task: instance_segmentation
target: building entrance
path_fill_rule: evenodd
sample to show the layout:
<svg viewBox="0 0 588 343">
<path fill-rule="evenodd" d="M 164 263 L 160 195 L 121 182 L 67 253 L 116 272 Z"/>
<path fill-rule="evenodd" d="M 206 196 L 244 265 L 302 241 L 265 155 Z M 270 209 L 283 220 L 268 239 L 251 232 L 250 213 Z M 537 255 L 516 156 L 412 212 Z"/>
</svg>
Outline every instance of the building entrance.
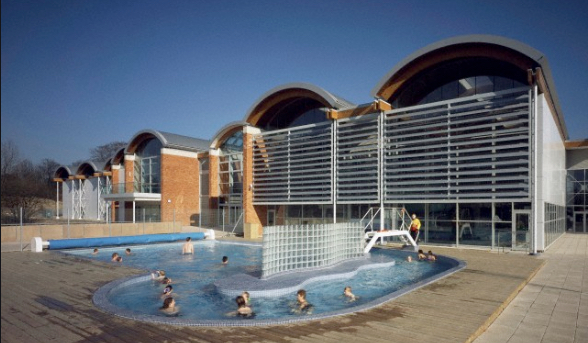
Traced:
<svg viewBox="0 0 588 343">
<path fill-rule="evenodd" d="M 574 232 L 581 233 L 587 233 L 588 231 L 588 212 L 574 212 Z"/>
<path fill-rule="evenodd" d="M 514 220 L 512 224 L 512 250 L 527 250 L 530 248 L 531 232 L 531 211 L 514 211 L 513 214 Z"/>
</svg>

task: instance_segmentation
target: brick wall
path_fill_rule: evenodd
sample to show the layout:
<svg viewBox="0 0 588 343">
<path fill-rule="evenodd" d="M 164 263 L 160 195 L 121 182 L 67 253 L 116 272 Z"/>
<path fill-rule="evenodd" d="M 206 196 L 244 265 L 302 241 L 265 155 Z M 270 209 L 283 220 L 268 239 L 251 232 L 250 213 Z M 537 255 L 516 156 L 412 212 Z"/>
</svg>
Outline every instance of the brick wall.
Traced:
<svg viewBox="0 0 588 343">
<path fill-rule="evenodd" d="M 218 207 L 219 187 L 219 162 L 220 162 L 218 154 L 211 153 L 209 156 L 209 203 L 208 205 L 210 209 L 215 209 Z"/>
<path fill-rule="evenodd" d="M 120 180 L 120 182 L 124 182 L 125 184 L 125 193 L 133 193 L 134 191 L 134 155 L 125 155 L 124 167 L 125 169 L 125 180 Z"/>
<path fill-rule="evenodd" d="M 188 225 L 197 223 L 197 216 L 200 212 L 199 207 L 199 196 L 200 192 L 199 185 L 199 165 L 196 153 L 189 153 L 167 149 L 162 149 L 161 160 L 161 221 L 173 221 L 175 215 L 175 221 L 179 222 L 183 225 Z M 163 150 L 169 150 L 166 154 Z"/>
<path fill-rule="evenodd" d="M 258 224 L 260 231 L 262 226 L 260 219 L 261 214 L 257 212 L 257 211 L 266 206 L 259 207 L 253 206 L 253 191 L 249 186 L 253 184 L 253 134 L 245 131 L 243 135 L 243 200 L 244 224 Z"/>
</svg>

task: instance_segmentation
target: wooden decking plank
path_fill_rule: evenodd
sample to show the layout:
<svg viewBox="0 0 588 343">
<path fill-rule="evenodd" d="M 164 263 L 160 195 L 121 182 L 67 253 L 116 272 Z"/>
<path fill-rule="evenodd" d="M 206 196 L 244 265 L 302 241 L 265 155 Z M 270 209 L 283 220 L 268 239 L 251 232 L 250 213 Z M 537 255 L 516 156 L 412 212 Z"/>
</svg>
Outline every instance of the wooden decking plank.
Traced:
<svg viewBox="0 0 588 343">
<path fill-rule="evenodd" d="M 228 327 L 218 328 L 196 327 L 177 327 L 168 325 L 138 322 L 110 315 L 94 307 L 91 298 L 94 291 L 109 282 L 125 276 L 143 274 L 141 270 L 68 256 L 53 252 L 33 253 L 2 253 L 2 290 L 19 285 L 18 297 L 6 291 L 2 292 L 2 316 L 13 317 L 10 308 L 25 307 L 31 310 L 31 317 L 39 316 L 39 321 L 48 320 L 46 327 L 30 327 L 28 331 L 36 331 L 39 337 L 50 337 L 52 332 L 63 331 L 64 335 L 80 336 L 85 341 L 108 341 L 129 343 L 165 341 L 198 342 L 250 341 L 287 343 L 296 342 L 350 342 L 355 343 L 385 341 L 422 342 L 427 340 L 438 342 L 456 342 L 456 337 L 466 337 L 488 318 L 486 314 L 501 304 L 501 297 L 509 296 L 526 276 L 517 270 L 530 270 L 538 264 L 531 259 L 516 256 L 504 257 L 495 254 L 463 251 L 451 249 L 448 254 L 467 259 L 470 272 L 460 272 L 376 308 L 358 313 L 311 322 L 261 327 Z M 3 328 L 13 340 L 28 334 L 24 323 L 32 319 L 23 317 L 19 327 L 3 321 Z M 435 249 L 437 254 L 444 254 L 445 249 Z M 494 284 L 500 286 L 493 291 Z"/>
</svg>

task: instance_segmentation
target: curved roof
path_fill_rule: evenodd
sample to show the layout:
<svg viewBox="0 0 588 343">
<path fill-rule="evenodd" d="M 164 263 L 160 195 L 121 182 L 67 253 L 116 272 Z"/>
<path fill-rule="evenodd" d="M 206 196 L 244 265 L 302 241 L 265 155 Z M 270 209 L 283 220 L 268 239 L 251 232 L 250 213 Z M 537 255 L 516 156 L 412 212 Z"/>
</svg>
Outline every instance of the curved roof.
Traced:
<svg viewBox="0 0 588 343">
<path fill-rule="evenodd" d="M 103 170 L 103 168 L 98 168 L 98 166 L 103 166 L 107 163 L 106 162 L 100 161 L 101 162 L 93 161 L 85 161 L 79 165 L 76 172 L 76 175 L 84 174 L 84 172 L 88 169 L 92 170 L 87 174 L 92 174 Z"/>
<path fill-rule="evenodd" d="M 390 102 L 410 79 L 425 70 L 441 63 L 457 59 L 487 57 L 506 62 L 513 65 L 523 71 L 540 67 L 547 85 L 548 91 L 556 111 L 556 115 L 566 138 L 567 134 L 558 98 L 553 81 L 548 61 L 545 55 L 539 51 L 525 44 L 515 40 L 499 36 L 489 35 L 467 35 L 449 38 L 429 45 L 413 53 L 392 68 L 378 83 L 371 91 L 371 95 L 376 98 L 380 98 Z"/>
<path fill-rule="evenodd" d="M 243 126 L 248 125 L 247 122 L 241 121 L 234 121 L 227 124 L 217 131 L 213 137 L 210 144 L 210 148 L 216 149 L 220 147 L 225 140 L 227 138 L 231 135 L 237 130 L 242 130 Z"/>
<path fill-rule="evenodd" d="M 256 125 L 260 118 L 271 108 L 275 105 L 285 100 L 293 98 L 307 98 L 315 100 L 327 107 L 338 110 L 356 107 L 356 105 L 340 97 L 336 96 L 320 87 L 306 83 L 289 83 L 274 88 L 262 95 L 250 108 L 247 112 L 243 121 L 251 124 Z"/>
<path fill-rule="evenodd" d="M 204 151 L 208 151 L 210 143 L 210 141 L 181 135 L 150 129 L 145 129 L 136 133 L 130 141 L 125 150 L 126 153 L 134 153 L 138 145 L 146 139 L 156 137 L 162 144 L 164 148 L 169 148 L 195 152 Z"/>
<path fill-rule="evenodd" d="M 110 159 L 111 165 L 119 165 L 123 163 L 124 163 L 124 154 L 125 148 L 122 148 L 118 150 L 111 159 L 111 161 Z"/>
<path fill-rule="evenodd" d="M 58 178 L 65 179 L 72 175 L 70 166 L 64 166 L 62 165 L 57 168 L 54 173 L 54 178 Z"/>
</svg>

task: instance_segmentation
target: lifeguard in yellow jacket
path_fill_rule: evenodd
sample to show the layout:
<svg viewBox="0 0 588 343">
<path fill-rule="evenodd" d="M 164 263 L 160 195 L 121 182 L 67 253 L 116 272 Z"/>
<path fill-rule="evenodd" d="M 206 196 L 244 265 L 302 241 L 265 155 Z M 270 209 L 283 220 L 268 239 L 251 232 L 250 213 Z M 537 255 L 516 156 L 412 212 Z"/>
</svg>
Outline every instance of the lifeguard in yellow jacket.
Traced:
<svg viewBox="0 0 588 343">
<path fill-rule="evenodd" d="M 417 218 L 416 214 L 412 214 L 412 219 L 410 229 L 410 235 L 417 244 L 418 234 L 421 227 L 421 223 L 419 219 Z"/>
</svg>

